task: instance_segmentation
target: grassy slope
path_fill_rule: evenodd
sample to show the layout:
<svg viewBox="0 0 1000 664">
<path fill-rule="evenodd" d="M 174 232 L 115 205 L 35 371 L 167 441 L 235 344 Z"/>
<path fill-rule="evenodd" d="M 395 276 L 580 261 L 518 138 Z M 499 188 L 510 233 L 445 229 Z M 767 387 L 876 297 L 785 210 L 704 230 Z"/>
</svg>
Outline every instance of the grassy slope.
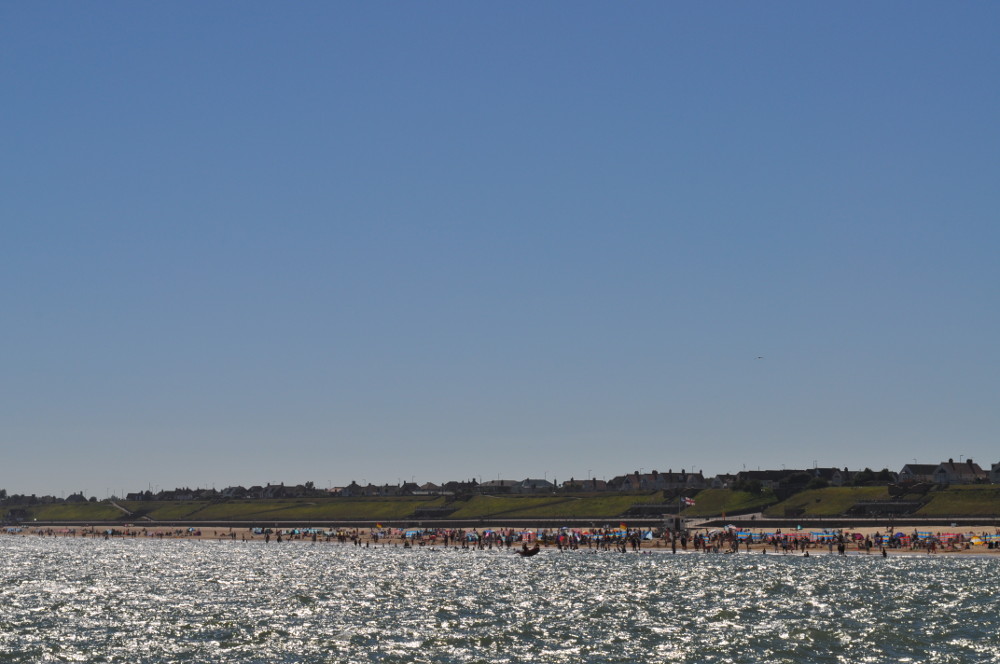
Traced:
<svg viewBox="0 0 1000 664">
<path fill-rule="evenodd" d="M 388 520 L 409 518 L 419 507 L 438 507 L 444 504 L 444 498 L 344 498 L 288 500 L 244 500 L 220 502 L 159 502 L 127 503 L 122 506 L 160 521 L 189 520 L 224 520 L 245 521 L 268 520 L 330 520 L 349 519 Z"/>
<path fill-rule="evenodd" d="M 746 492 L 723 489 L 707 489 L 698 493 L 695 497 L 696 504 L 683 510 L 682 515 L 689 517 L 703 517 L 718 516 L 723 513 L 730 514 L 737 514 L 760 510 L 776 502 L 774 495 L 767 493 L 760 495 L 756 495 Z"/>
<path fill-rule="evenodd" d="M 562 495 L 544 498 L 511 496 L 500 497 L 478 496 L 469 501 L 468 508 L 457 511 L 453 516 L 457 518 L 483 517 L 490 518 L 616 518 L 628 511 L 631 506 L 640 503 L 654 503 L 662 501 L 662 493 L 658 492 L 652 494 Z"/>
<path fill-rule="evenodd" d="M 385 521 L 411 519 L 418 508 L 447 506 L 445 497 L 402 497 L 398 498 L 328 498 L 293 500 L 230 501 L 214 503 L 200 501 L 121 503 L 125 507 L 136 512 L 136 516 L 129 517 L 106 502 L 16 506 L 27 511 L 29 520 L 79 522 L 113 521 L 137 522 L 143 513 L 158 521 L 210 520 L 221 521 L 337 520 L 350 519 Z M 597 494 L 530 496 L 476 496 L 468 500 L 451 503 L 455 510 L 451 517 L 463 519 L 544 518 L 619 519 L 633 504 L 661 502 L 662 494 Z M 769 516 L 784 517 L 786 508 L 805 510 L 804 516 L 835 516 L 844 513 L 859 500 L 888 499 L 887 487 L 841 487 L 806 491 L 775 505 L 772 495 L 754 496 L 748 493 L 723 490 L 705 490 L 696 495 L 696 506 L 683 510 L 686 516 L 717 516 L 724 512 L 731 514 L 761 509 Z M 974 485 L 953 487 L 931 491 L 925 498 L 927 502 L 916 514 L 920 516 L 1000 516 L 1000 485 Z"/>
<path fill-rule="evenodd" d="M 78 521 L 84 523 L 94 521 L 112 521 L 117 520 L 125 516 L 122 511 L 106 503 L 99 502 L 91 503 L 67 503 L 61 504 L 39 505 L 23 508 L 28 511 L 30 517 L 42 521 Z M 0 508 L 0 515 L 4 513 L 5 508 Z"/>
<path fill-rule="evenodd" d="M 625 513 L 635 504 L 652 503 L 662 502 L 662 492 L 651 494 L 641 495 L 627 494 L 568 497 L 565 501 L 557 505 L 553 505 L 547 514 L 539 508 L 531 509 L 523 509 L 511 515 L 523 518 L 540 518 L 548 516 L 559 518 L 609 518 L 616 519 Z"/>
<path fill-rule="evenodd" d="M 1000 515 L 1000 485 L 968 485 L 950 487 L 946 489 L 933 491 L 928 494 L 928 501 L 916 514 L 922 516 L 957 516 L 961 515 L 978 516 L 991 516 Z"/>
<path fill-rule="evenodd" d="M 875 487 L 834 487 L 803 491 L 778 504 L 772 506 L 765 510 L 765 516 L 784 517 L 788 508 L 794 509 L 801 508 L 805 510 L 803 516 L 837 516 L 843 514 L 860 500 L 866 500 L 885 499 L 889 498 L 888 488 L 884 486 Z"/>
<path fill-rule="evenodd" d="M 510 516 L 515 512 L 532 508 L 545 510 L 549 507 L 567 500 L 565 496 L 547 495 L 549 496 L 475 496 L 466 501 L 456 504 L 458 509 L 448 518 L 497 518 L 505 516 Z"/>
</svg>

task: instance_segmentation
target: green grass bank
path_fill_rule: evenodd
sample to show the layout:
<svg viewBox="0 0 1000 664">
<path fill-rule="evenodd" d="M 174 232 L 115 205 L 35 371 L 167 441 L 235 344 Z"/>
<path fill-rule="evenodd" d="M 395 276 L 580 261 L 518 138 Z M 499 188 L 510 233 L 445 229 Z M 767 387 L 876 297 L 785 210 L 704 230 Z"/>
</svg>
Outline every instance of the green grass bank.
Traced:
<svg viewBox="0 0 1000 664">
<path fill-rule="evenodd" d="M 143 502 L 111 501 L 3 506 L 0 511 L 7 521 L 69 523 L 114 522 L 126 523 L 227 522 L 408 522 L 441 519 L 476 521 L 586 519 L 606 521 L 641 517 L 652 518 L 677 512 L 677 498 L 659 492 L 647 493 L 593 493 L 510 496 L 477 495 L 460 499 L 448 497 L 396 497 L 273 499 L 208 501 Z M 806 490 L 779 501 L 772 493 L 708 489 L 694 496 L 695 504 L 680 511 L 686 517 L 714 518 L 759 512 L 766 518 L 831 517 L 897 514 L 928 518 L 957 517 L 987 517 L 994 519 L 1000 516 L 1000 485 L 975 485 L 937 488 L 913 494 L 891 492 L 887 486 L 843 487 Z"/>
</svg>

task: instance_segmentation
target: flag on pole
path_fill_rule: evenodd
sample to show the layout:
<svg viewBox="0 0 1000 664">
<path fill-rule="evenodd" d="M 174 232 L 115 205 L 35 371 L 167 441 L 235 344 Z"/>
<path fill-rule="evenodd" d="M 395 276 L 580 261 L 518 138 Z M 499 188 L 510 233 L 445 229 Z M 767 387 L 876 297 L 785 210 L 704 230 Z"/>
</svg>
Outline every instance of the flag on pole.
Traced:
<svg viewBox="0 0 1000 664">
<path fill-rule="evenodd" d="M 690 507 L 695 505 L 695 500 L 692 499 L 687 497 L 682 497 L 681 499 L 683 504 Z"/>
</svg>

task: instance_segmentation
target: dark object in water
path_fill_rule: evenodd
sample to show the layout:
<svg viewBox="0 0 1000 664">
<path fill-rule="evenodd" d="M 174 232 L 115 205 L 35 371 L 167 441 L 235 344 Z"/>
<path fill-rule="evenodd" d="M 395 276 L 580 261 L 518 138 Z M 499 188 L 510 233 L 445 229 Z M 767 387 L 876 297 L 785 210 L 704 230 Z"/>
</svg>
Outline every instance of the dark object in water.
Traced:
<svg viewBox="0 0 1000 664">
<path fill-rule="evenodd" d="M 518 555 L 525 557 L 530 557 L 535 555 L 540 552 L 540 546 L 536 543 L 533 548 L 528 549 L 527 544 L 524 544 L 521 550 L 514 552 Z"/>
</svg>

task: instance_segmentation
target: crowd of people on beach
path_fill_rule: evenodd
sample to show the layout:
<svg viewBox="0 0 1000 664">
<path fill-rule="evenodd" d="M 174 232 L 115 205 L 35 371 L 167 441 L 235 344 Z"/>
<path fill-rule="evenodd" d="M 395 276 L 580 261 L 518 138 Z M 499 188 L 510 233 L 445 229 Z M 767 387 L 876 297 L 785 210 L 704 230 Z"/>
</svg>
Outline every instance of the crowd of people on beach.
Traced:
<svg viewBox="0 0 1000 664">
<path fill-rule="evenodd" d="M 896 532 L 890 526 L 885 533 L 879 531 L 863 533 L 846 530 L 829 530 L 805 532 L 800 529 L 784 533 L 779 529 L 773 532 L 760 532 L 731 527 L 694 534 L 692 544 L 695 551 L 737 553 L 743 550 L 749 553 L 755 549 L 765 553 L 770 549 L 774 553 L 809 555 L 809 551 L 826 549 L 827 553 L 844 555 L 851 550 L 870 555 L 875 549 L 884 556 L 890 551 L 935 553 L 939 552 L 986 551 L 1000 550 L 1000 530 L 990 533 L 937 533 L 930 531 Z M 681 535 L 681 548 L 687 550 L 686 535 Z"/>
<path fill-rule="evenodd" d="M 990 532 L 945 533 L 919 529 L 908 533 L 889 528 L 861 533 L 844 530 L 805 531 L 800 528 L 788 532 L 745 529 L 732 526 L 712 529 L 684 530 L 614 527 L 584 529 L 562 528 L 531 529 L 509 528 L 401 528 L 378 525 L 367 528 L 283 528 L 279 527 L 225 528 L 162 528 L 140 527 L 131 524 L 120 527 L 37 527 L 9 526 L 0 531 L 5 534 L 56 537 L 187 539 L 213 539 L 223 541 L 262 541 L 266 544 L 297 541 L 333 543 L 358 547 L 451 548 L 512 551 L 523 555 L 529 546 L 565 551 L 588 550 L 594 552 L 647 552 L 652 549 L 702 553 L 771 553 L 806 555 L 822 552 L 844 555 L 849 552 L 865 554 L 920 553 L 1000 552 L 1000 529 Z"/>
</svg>

